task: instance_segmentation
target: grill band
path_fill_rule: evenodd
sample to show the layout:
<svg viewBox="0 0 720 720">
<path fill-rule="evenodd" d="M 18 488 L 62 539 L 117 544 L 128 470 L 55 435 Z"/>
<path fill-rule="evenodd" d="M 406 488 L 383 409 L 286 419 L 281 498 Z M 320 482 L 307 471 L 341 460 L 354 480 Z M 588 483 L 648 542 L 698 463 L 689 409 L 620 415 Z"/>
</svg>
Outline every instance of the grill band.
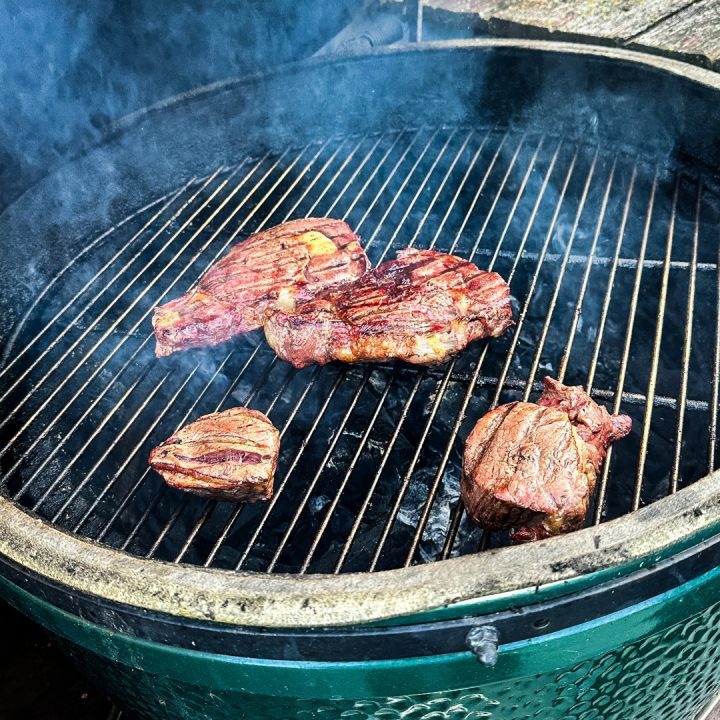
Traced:
<svg viewBox="0 0 720 720">
<path fill-rule="evenodd" d="M 146 640 L 204 652 L 259 659 L 334 662 L 385 660 L 466 652 L 468 633 L 481 625 L 496 628 L 501 645 L 542 637 L 623 610 L 675 588 L 720 565 L 720 534 L 693 548 L 631 574 L 571 595 L 536 605 L 530 605 L 492 614 L 448 621 L 391 626 L 308 629 L 255 628 L 192 621 L 113 602 L 67 588 L 35 574 L 0 555 L 1 574 L 15 584 L 61 609 L 115 632 L 127 634 Z"/>
</svg>

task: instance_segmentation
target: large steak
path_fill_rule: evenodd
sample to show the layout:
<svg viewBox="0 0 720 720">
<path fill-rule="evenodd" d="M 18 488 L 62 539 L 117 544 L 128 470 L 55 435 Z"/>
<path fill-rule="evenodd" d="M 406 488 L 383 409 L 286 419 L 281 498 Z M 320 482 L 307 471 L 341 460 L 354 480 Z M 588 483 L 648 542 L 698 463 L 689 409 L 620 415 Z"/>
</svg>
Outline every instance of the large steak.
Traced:
<svg viewBox="0 0 720 720">
<path fill-rule="evenodd" d="M 509 287 L 498 274 L 481 270 L 472 263 L 456 256 L 430 250 L 405 249 L 397 253 L 397 259 L 385 262 L 353 282 L 321 291 L 312 299 L 293 308 L 276 311 L 265 323 L 266 338 L 280 357 L 298 367 L 337 360 L 346 362 L 377 361 L 399 358 L 411 363 L 427 365 L 443 362 L 463 349 L 468 343 L 479 338 L 499 336 L 512 323 Z"/>
<path fill-rule="evenodd" d="M 327 218 L 310 218 L 291 221 L 257 233 L 237 244 L 204 275 L 196 287 L 181 297 L 156 308 L 153 323 L 157 341 L 156 354 L 161 357 L 183 349 L 219 344 L 235 336 L 262 327 L 266 312 L 281 308 L 292 309 L 296 303 L 310 298 L 319 290 L 331 285 L 355 279 L 367 270 L 369 263 L 358 238 L 345 222 Z"/>
<path fill-rule="evenodd" d="M 624 415 L 610 415 L 604 407 L 596 404 L 580 386 L 568 387 L 546 376 L 544 391 L 537 403 L 517 402 L 499 406 L 480 419 L 466 441 L 460 494 L 470 517 L 480 527 L 492 530 L 514 528 L 512 537 L 515 542 L 525 542 L 577 529 L 583 525 L 596 477 L 609 444 L 627 435 L 631 428 L 631 419 Z"/>
</svg>

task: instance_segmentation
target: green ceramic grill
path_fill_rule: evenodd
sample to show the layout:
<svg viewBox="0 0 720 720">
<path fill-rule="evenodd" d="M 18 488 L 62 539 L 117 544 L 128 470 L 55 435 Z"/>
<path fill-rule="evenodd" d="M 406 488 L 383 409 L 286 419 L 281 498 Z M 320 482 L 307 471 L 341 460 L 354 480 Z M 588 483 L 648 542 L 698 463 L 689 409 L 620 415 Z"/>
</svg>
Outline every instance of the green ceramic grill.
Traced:
<svg viewBox="0 0 720 720">
<path fill-rule="evenodd" d="M 121 705 L 147 718 L 408 719 L 694 720 L 720 691 L 720 483 L 717 435 L 720 370 L 720 83 L 714 74 L 677 62 L 614 49 L 535 42 L 476 41 L 423 44 L 361 56 L 303 61 L 269 74 L 206 87 L 125 119 L 104 143 L 37 184 L 0 216 L 0 233 L 8 250 L 0 269 L 0 471 L 0 589 L 7 600 L 61 638 L 70 656 Z M 186 291 L 231 245 L 263 227 L 310 215 L 343 218 L 360 234 L 373 264 L 408 246 L 451 251 L 504 275 L 511 287 L 516 325 L 500 339 L 474 343 L 446 365 L 426 369 L 400 363 L 291 369 L 254 332 L 220 347 L 153 357 L 152 308 Z M 515 547 L 504 532 L 482 532 L 467 519 L 458 495 L 463 441 L 478 418 L 500 402 L 537 399 L 545 374 L 586 387 L 596 401 L 633 417 L 633 433 L 613 447 L 602 469 L 584 530 Z M 147 466 L 148 451 L 189 420 L 237 404 L 266 412 L 282 434 L 274 497 L 264 504 L 217 502 L 168 488 Z"/>
</svg>

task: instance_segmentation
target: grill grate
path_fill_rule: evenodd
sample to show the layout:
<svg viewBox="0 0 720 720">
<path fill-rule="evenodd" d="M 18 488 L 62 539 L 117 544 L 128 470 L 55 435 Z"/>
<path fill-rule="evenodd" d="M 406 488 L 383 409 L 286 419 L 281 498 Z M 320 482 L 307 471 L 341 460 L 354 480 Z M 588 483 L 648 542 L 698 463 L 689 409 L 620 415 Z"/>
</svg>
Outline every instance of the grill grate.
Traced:
<svg viewBox="0 0 720 720">
<path fill-rule="evenodd" d="M 5 492 L 26 508 L 68 530 L 141 556 L 199 565 L 271 572 L 375 571 L 437 560 L 507 543 L 506 533 L 482 533 L 468 522 L 458 501 L 461 443 L 478 417 L 498 403 L 535 397 L 544 374 L 589 386 L 595 398 L 634 417 L 634 433 L 608 453 L 588 522 L 599 524 L 676 491 L 715 468 L 720 344 L 719 204 L 711 182 L 685 169 L 667 169 L 610 149 L 514 130 L 421 127 L 403 131 L 333 138 L 223 167 L 154 202 L 94 240 L 41 293 L 24 320 L 0 376 L 0 456 Z M 233 242 L 262 227 L 310 214 L 345 218 L 360 234 L 374 264 L 408 244 L 454 252 L 501 273 L 511 283 L 517 326 L 498 341 L 476 343 L 444 367 L 423 369 L 399 364 L 315 367 L 297 371 L 277 359 L 256 332 L 220 348 L 154 359 L 150 319 L 153 307 L 184 292 Z M 145 463 L 150 449 L 190 419 L 238 403 L 267 412 L 281 433 L 282 443 L 274 496 L 267 504 L 246 505 L 209 501 L 167 488 Z"/>
</svg>

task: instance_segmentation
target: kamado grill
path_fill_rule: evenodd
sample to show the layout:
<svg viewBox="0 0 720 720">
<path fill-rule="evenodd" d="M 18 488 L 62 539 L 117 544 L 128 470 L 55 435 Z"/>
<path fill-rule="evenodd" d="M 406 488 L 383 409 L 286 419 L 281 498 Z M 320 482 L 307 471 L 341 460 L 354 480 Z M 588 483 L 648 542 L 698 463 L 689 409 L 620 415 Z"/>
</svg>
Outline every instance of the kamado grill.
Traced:
<svg viewBox="0 0 720 720">
<path fill-rule="evenodd" d="M 433 44 L 340 60 L 312 60 L 269 75 L 203 89 L 130 118 L 107 143 L 37 184 L 0 217 L 7 255 L 0 270 L 2 366 L 0 553 L 4 597 L 66 640 L 68 649 L 123 705 L 149 717 L 348 718 L 694 718 L 720 688 L 717 435 L 720 352 L 720 198 L 718 194 L 718 79 L 681 63 L 608 49 L 501 41 Z M 345 219 L 361 236 L 374 265 L 407 245 L 453 252 L 502 274 L 511 285 L 516 326 L 497 341 L 475 343 L 447 365 L 426 369 L 399 363 L 294 369 L 276 358 L 257 332 L 217 348 L 154 358 L 151 308 L 186 291 L 215 259 L 251 232 L 292 218 L 321 215 Z M 477 419 L 497 403 L 537 397 L 545 374 L 588 388 L 595 400 L 633 417 L 633 433 L 608 453 L 585 530 L 529 545 L 511 547 L 506 533 L 483 533 L 468 522 L 458 498 L 462 444 Z M 207 500 L 169 489 L 146 464 L 150 449 L 194 417 L 237 404 L 265 411 L 282 434 L 274 498 L 252 506 Z"/>
</svg>

